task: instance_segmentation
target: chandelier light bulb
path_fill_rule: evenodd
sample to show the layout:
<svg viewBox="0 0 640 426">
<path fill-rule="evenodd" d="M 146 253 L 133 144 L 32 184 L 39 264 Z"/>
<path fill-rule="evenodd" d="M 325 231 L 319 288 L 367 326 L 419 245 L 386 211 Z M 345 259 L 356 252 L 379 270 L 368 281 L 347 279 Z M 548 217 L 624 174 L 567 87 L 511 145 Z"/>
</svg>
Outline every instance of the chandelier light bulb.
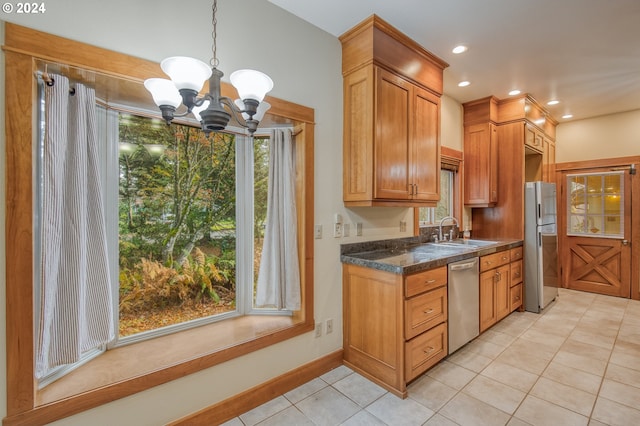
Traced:
<svg viewBox="0 0 640 426">
<path fill-rule="evenodd" d="M 177 89 L 187 89 L 199 92 L 202 88 L 205 81 L 212 75 L 211 67 L 207 64 L 199 60 L 193 58 L 180 56 L 165 58 L 161 63 L 161 68 L 171 79 Z"/>
<path fill-rule="evenodd" d="M 167 79 L 155 78 L 151 78 L 144 81 L 144 87 L 151 93 L 154 101 L 158 107 L 165 105 L 176 108 L 181 104 L 182 98 L 173 82 Z"/>
</svg>

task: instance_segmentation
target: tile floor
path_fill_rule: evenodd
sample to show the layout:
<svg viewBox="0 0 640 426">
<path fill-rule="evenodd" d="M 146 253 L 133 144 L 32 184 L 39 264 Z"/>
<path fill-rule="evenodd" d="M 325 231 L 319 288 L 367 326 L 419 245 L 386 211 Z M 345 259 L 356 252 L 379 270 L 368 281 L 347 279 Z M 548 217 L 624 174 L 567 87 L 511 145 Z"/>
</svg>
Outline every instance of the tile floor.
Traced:
<svg viewBox="0 0 640 426">
<path fill-rule="evenodd" d="M 498 324 L 430 370 L 409 386 L 407 399 L 401 400 L 343 365 L 226 423 L 225 426 L 259 425 L 559 425 L 640 425 L 640 302 L 561 289 L 559 299 L 541 315 L 525 312 L 515 312 Z"/>
</svg>

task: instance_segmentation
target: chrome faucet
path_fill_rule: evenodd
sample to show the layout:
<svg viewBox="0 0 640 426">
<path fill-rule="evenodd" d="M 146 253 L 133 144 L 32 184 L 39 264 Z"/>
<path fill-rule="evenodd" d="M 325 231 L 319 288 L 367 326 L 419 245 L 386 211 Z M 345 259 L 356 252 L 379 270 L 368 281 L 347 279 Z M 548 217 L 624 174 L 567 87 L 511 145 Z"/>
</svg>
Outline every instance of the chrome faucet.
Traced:
<svg viewBox="0 0 640 426">
<path fill-rule="evenodd" d="M 450 219 L 455 222 L 455 226 L 459 227 L 459 223 L 457 219 L 455 217 L 451 216 L 446 216 L 440 220 L 439 227 L 439 241 L 442 241 L 443 239 L 442 227 L 445 220 Z M 451 232 L 450 234 L 451 238 L 453 235 Z"/>
</svg>

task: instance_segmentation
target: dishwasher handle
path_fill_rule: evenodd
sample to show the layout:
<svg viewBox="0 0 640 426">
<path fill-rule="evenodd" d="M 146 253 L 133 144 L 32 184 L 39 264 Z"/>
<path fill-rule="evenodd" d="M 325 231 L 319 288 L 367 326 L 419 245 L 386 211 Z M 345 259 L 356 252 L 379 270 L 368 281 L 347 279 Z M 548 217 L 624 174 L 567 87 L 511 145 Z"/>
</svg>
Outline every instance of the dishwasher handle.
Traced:
<svg viewBox="0 0 640 426">
<path fill-rule="evenodd" d="M 477 258 L 468 262 L 451 264 L 449 265 L 449 269 L 452 271 L 458 271 L 465 270 L 473 268 L 477 265 L 478 261 L 478 259 Z"/>
</svg>

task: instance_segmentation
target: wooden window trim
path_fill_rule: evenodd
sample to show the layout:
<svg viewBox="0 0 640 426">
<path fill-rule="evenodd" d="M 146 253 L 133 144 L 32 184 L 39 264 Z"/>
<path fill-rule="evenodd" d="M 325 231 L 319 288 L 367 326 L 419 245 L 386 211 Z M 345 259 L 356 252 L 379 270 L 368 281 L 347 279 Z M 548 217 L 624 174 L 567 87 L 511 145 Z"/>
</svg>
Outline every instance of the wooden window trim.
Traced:
<svg viewBox="0 0 640 426">
<path fill-rule="evenodd" d="M 153 62 L 48 34 L 5 22 L 5 119 L 6 149 L 6 309 L 7 415 L 3 425 L 45 424 L 170 381 L 313 330 L 313 263 L 314 161 L 314 109 L 271 97 L 266 97 L 272 106 L 269 113 L 296 123 L 298 132 L 296 184 L 297 190 L 298 222 L 302 231 L 299 235 L 299 251 L 302 284 L 303 308 L 294 316 L 291 326 L 272 330 L 223 351 L 212 347 L 208 353 L 171 365 L 166 365 L 152 372 L 78 394 L 74 394 L 47 404 L 38 405 L 34 376 L 33 261 L 33 207 L 32 192 L 34 183 L 32 178 L 35 111 L 33 103 L 37 97 L 33 74 L 36 70 L 36 60 L 44 60 L 94 71 L 140 83 L 148 76 L 162 76 L 159 65 Z M 222 96 L 233 96 L 234 90 L 230 85 L 222 82 Z"/>
</svg>

